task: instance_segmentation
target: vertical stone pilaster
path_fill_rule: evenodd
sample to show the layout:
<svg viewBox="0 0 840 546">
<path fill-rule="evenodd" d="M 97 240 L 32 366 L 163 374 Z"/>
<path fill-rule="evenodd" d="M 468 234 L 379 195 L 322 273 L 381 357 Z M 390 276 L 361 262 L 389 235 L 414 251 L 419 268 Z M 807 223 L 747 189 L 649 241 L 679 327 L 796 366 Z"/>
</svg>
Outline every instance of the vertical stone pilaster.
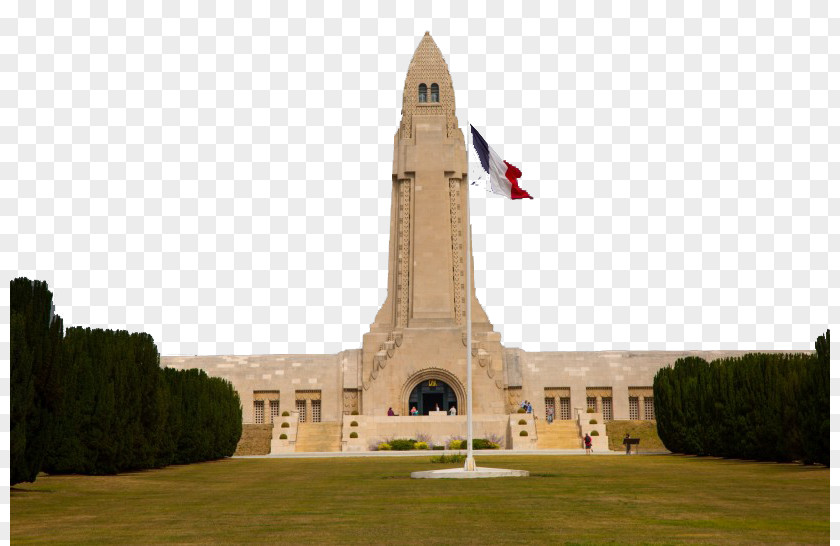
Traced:
<svg viewBox="0 0 840 546">
<path fill-rule="evenodd" d="M 460 188 L 461 180 L 457 178 L 450 178 L 450 205 L 451 235 L 454 300 L 454 312 L 456 324 L 461 325 L 465 324 L 465 291 L 464 264 L 465 251 L 463 242 L 461 201 Z"/>
<path fill-rule="evenodd" d="M 406 328 L 408 320 L 409 297 L 410 223 L 410 179 L 399 179 L 399 210 L 397 269 L 397 316 L 396 327 L 401 328 Z"/>
</svg>

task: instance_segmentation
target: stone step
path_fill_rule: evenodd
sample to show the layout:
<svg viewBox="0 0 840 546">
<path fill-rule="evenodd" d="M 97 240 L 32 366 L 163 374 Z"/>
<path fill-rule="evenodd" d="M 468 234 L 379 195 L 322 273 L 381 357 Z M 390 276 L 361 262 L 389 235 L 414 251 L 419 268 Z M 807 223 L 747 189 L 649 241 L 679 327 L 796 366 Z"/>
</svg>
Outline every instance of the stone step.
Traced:
<svg viewBox="0 0 840 546">
<path fill-rule="evenodd" d="M 554 421 L 551 425 L 544 421 L 536 421 L 537 443 L 537 449 L 578 449 L 582 446 L 578 427 L 576 422 L 570 420 L 568 421 Z"/>
<path fill-rule="evenodd" d="M 325 422 L 323 423 L 299 423 L 298 428 L 295 449 L 298 452 L 337 452 L 341 450 L 341 423 Z"/>
</svg>

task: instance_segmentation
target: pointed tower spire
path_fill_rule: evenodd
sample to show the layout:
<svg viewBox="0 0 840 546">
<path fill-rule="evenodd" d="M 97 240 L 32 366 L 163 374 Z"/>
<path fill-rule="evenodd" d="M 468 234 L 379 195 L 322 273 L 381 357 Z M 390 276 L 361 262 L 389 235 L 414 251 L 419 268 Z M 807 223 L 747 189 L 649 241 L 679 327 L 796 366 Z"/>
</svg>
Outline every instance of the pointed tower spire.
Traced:
<svg viewBox="0 0 840 546">
<path fill-rule="evenodd" d="M 458 127 L 458 122 L 455 116 L 455 102 L 453 86 L 447 64 L 435 42 L 427 31 L 421 40 L 410 62 L 405 82 L 402 106 L 402 117 L 400 127 L 401 136 L 406 139 L 411 137 L 413 116 L 421 110 L 424 114 L 441 113 L 446 117 L 446 136 L 453 136 Z M 437 86 L 437 95 L 433 96 L 432 86 Z M 422 84 L 426 86 L 425 98 L 422 92 Z"/>
</svg>

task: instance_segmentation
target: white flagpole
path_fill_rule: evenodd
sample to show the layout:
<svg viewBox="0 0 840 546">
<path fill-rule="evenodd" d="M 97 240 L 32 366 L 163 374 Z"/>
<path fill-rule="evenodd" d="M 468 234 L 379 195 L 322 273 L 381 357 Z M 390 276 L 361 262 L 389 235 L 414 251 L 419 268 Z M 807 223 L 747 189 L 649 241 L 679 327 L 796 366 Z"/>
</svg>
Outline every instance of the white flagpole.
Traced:
<svg viewBox="0 0 840 546">
<path fill-rule="evenodd" d="M 475 464 L 473 456 L 472 389 L 472 365 L 471 310 L 472 297 L 471 282 L 471 240 L 470 203 L 469 152 L 470 134 L 467 138 L 467 183 L 465 187 L 466 193 L 466 242 L 465 246 L 466 252 L 466 335 L 467 341 L 466 345 L 467 351 L 466 364 L 467 370 L 467 455 L 465 466 L 465 471 L 475 471 Z"/>
</svg>

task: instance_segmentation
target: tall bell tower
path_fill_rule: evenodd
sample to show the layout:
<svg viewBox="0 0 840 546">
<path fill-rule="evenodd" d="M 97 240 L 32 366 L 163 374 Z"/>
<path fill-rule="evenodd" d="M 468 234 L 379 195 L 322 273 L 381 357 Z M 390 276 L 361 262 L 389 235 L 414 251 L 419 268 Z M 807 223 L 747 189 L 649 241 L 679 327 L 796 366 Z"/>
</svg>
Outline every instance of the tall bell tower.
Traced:
<svg viewBox="0 0 840 546">
<path fill-rule="evenodd" d="M 473 290 L 467 296 L 465 285 L 465 249 L 469 220 L 466 216 L 469 180 L 464 136 L 455 114 L 455 99 L 450 73 L 440 50 L 427 31 L 421 40 L 410 63 L 404 86 L 401 122 L 394 138 L 388 284 L 387 296 L 363 342 L 361 376 L 364 413 L 383 412 L 392 407 L 399 412 L 407 411 L 406 390 L 413 379 L 427 376 L 451 384 L 454 391 L 462 391 L 466 370 L 466 304 L 471 304 L 472 326 L 479 366 L 490 367 L 489 379 L 502 379 L 500 336 L 493 329 Z"/>
</svg>

